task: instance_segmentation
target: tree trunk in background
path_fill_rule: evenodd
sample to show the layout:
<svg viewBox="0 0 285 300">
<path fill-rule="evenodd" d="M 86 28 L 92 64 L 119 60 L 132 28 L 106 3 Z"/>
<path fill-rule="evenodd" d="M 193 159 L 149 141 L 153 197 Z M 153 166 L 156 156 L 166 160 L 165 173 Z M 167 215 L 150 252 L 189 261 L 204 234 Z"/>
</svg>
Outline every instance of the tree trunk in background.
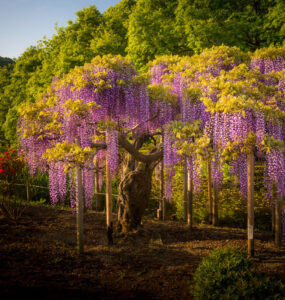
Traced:
<svg viewBox="0 0 285 300">
<path fill-rule="evenodd" d="M 254 255 L 254 154 L 250 152 L 247 156 L 247 186 L 248 209 L 247 223 L 248 233 L 248 255 L 251 257 L 255 256 Z"/>
</svg>

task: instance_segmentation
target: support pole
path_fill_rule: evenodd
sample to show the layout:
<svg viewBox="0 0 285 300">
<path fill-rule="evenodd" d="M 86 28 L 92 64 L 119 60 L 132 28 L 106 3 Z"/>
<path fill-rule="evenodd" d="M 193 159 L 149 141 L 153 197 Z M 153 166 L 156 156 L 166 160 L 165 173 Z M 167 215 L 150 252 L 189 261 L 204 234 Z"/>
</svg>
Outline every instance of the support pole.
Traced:
<svg viewBox="0 0 285 300">
<path fill-rule="evenodd" d="M 157 211 L 157 218 L 160 220 L 165 220 L 165 206 L 164 189 L 164 164 L 163 159 L 160 163 L 161 168 L 160 169 L 160 192 L 159 207 Z"/>
<path fill-rule="evenodd" d="M 112 245 L 113 243 L 113 238 L 112 236 L 113 232 L 113 228 L 112 209 L 112 181 L 108 164 L 107 153 L 106 155 L 106 215 L 107 233 L 108 245 Z"/>
<path fill-rule="evenodd" d="M 192 228 L 193 224 L 193 189 L 193 176 L 192 167 L 189 171 L 188 169 L 188 209 L 187 222 L 189 226 L 189 228 Z"/>
<path fill-rule="evenodd" d="M 209 210 L 209 224 L 212 224 L 212 215 L 213 207 L 212 209 L 213 204 L 212 195 L 212 176 L 211 172 L 212 168 L 211 163 L 212 163 L 210 157 L 207 162 L 208 181 L 208 192 Z"/>
<path fill-rule="evenodd" d="M 26 194 L 27 200 L 29 203 L 31 199 L 30 194 L 30 184 L 28 179 L 26 182 Z"/>
<path fill-rule="evenodd" d="M 185 157 L 184 162 L 184 175 L 183 179 L 184 187 L 184 221 L 187 222 L 188 212 L 187 206 L 188 198 L 188 173 L 187 160 Z"/>
<path fill-rule="evenodd" d="M 84 244 L 83 240 L 84 238 L 83 215 L 84 211 L 83 194 L 82 175 L 81 168 L 78 164 L 76 167 L 76 178 L 77 186 L 76 184 L 77 192 L 76 210 L 77 230 L 77 247 L 78 253 L 79 255 L 83 254 L 84 248 Z M 79 137 L 75 139 L 76 144 L 80 146 L 80 142 Z"/>
<path fill-rule="evenodd" d="M 214 182 L 213 187 L 213 197 L 212 214 L 212 224 L 215 226 L 219 225 L 218 224 L 218 190 L 216 185 Z"/>
<path fill-rule="evenodd" d="M 272 233 L 274 236 L 275 232 L 275 204 L 272 204 L 271 210 L 272 218 Z"/>
<path fill-rule="evenodd" d="M 95 190 L 94 188 L 95 198 L 95 210 L 98 211 L 100 210 L 100 198 L 98 192 L 99 194 L 99 173 L 97 170 L 95 173 L 94 180 L 94 184 Z M 96 169 L 98 169 L 98 162 L 96 158 Z"/>
<path fill-rule="evenodd" d="M 159 207 L 157 211 L 157 216 L 159 220 L 161 220 L 165 221 L 166 219 L 166 200 L 164 194 L 164 188 L 165 190 L 164 183 L 164 161 L 162 158 L 161 162 L 160 177 L 160 194 Z M 164 138 L 163 131 L 161 137 L 161 143 L 163 147 L 164 145 Z"/>
<path fill-rule="evenodd" d="M 276 186 L 277 185 L 273 184 L 271 192 L 272 198 L 271 215 L 272 219 L 271 217 L 272 225 L 272 234 L 275 235 L 275 203 L 277 200 Z"/>
<path fill-rule="evenodd" d="M 247 184 L 247 188 L 248 208 L 247 224 L 248 232 L 248 256 L 253 257 L 254 255 L 254 155 L 252 152 L 247 154 L 247 174 L 248 179 Z"/>
<path fill-rule="evenodd" d="M 282 233 L 281 226 L 282 228 L 281 221 L 282 218 L 281 213 L 281 208 L 279 200 L 276 197 L 275 202 L 275 244 L 276 248 L 281 248 L 282 240 Z"/>
</svg>

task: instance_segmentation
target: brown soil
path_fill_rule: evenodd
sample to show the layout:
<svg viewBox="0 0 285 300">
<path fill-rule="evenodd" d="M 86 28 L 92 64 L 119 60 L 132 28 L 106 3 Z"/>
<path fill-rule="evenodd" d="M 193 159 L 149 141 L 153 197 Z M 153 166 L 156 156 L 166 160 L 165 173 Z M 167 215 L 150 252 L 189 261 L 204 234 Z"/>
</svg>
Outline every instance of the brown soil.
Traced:
<svg viewBox="0 0 285 300">
<path fill-rule="evenodd" d="M 173 221 L 162 222 L 155 220 L 145 220 L 143 226 L 135 232 L 126 235 L 114 234 L 114 246 L 107 246 L 105 227 L 105 217 L 103 213 L 88 212 L 85 216 L 85 254 L 79 258 L 76 254 L 76 217 L 69 210 L 62 210 L 46 207 L 28 207 L 25 211 L 20 224 L 13 224 L 0 214 L 0 296 L 1 300 L 19 296 L 24 299 L 191 299 L 190 287 L 193 274 L 202 258 L 206 256 L 211 249 L 230 246 L 242 249 L 247 249 L 246 230 L 215 227 L 204 225 L 195 226 L 191 231 L 184 223 Z M 255 261 L 258 271 L 269 275 L 280 274 L 285 280 L 285 247 L 278 251 L 274 248 L 271 233 L 256 233 L 255 247 L 256 251 Z"/>
</svg>

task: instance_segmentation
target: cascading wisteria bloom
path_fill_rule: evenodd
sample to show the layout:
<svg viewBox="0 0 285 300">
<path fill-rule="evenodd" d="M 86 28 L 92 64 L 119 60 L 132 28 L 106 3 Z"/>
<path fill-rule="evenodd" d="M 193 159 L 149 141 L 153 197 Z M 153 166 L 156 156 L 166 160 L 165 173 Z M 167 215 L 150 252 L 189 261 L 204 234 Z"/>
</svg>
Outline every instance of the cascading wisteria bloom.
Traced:
<svg viewBox="0 0 285 300">
<path fill-rule="evenodd" d="M 51 201 L 54 206 L 60 201 L 62 202 L 65 200 L 66 192 L 66 175 L 64 171 L 64 168 L 63 163 L 59 162 L 55 163 L 50 163 L 49 166 L 49 188 Z"/>
<path fill-rule="evenodd" d="M 106 160 L 113 177 L 116 173 L 119 163 L 118 129 L 122 132 L 136 135 L 153 132 L 161 127 L 164 143 L 164 163 L 167 174 L 166 197 L 171 198 L 171 179 L 174 173 L 174 165 L 181 161 L 181 157 L 177 154 L 171 134 L 163 126 L 174 120 L 182 120 L 183 124 L 200 120 L 200 133 L 209 140 L 210 156 L 204 156 L 215 158 L 212 163 L 213 182 L 218 186 L 223 182 L 221 158 L 230 163 L 231 173 L 238 174 L 241 193 L 245 198 L 247 187 L 246 151 L 257 150 L 258 157 L 266 160 L 266 185 L 269 190 L 276 183 L 279 197 L 285 197 L 285 159 L 283 150 L 277 149 L 262 154 L 266 137 L 285 142 L 285 125 L 280 116 L 274 115 L 285 111 L 284 96 L 285 79 L 283 74 L 285 53 L 284 48 L 261 50 L 255 53 L 250 63 L 248 56 L 236 48 L 221 46 L 206 50 L 201 54 L 190 58 L 166 57 L 159 58 L 153 62 L 150 68 L 150 86 L 147 78 L 138 74 L 128 59 L 120 57 L 97 57 L 83 67 L 77 67 L 68 74 L 54 80 L 50 89 L 35 105 L 22 109 L 20 124 L 22 128 L 22 149 L 28 159 L 31 174 L 35 174 L 38 166 L 43 170 L 48 166 L 50 177 L 50 188 L 52 203 L 64 198 L 64 192 L 59 191 L 58 183 L 65 185 L 62 172 L 63 168 L 62 164 L 58 164 L 64 153 L 56 152 L 52 158 L 42 158 L 47 149 L 58 149 L 56 145 L 61 144 L 70 151 L 65 155 L 66 162 L 74 167 L 77 162 L 83 169 L 84 200 L 90 199 L 93 188 L 94 169 L 84 164 L 86 153 L 93 155 L 98 163 L 99 181 L 103 181 L 103 170 Z M 201 181 L 200 166 L 194 155 L 188 161 L 188 168 L 191 172 L 195 191 L 199 190 Z M 74 176 L 69 172 L 70 202 L 74 204 Z M 91 154 L 89 149 L 97 143 L 106 143 L 102 150 Z M 226 157 L 225 148 L 242 154 L 238 157 Z M 75 147 L 75 138 L 79 138 L 79 149 Z M 72 151 L 65 144 L 73 145 Z"/>
<path fill-rule="evenodd" d="M 151 91 L 153 95 L 151 94 L 150 116 L 158 115 L 151 123 L 149 127 L 151 129 L 157 128 L 168 124 L 173 120 L 174 120 L 179 112 L 179 104 L 181 100 L 179 95 L 180 91 L 168 81 L 165 77 L 169 72 L 169 66 L 176 63 L 179 59 L 179 58 L 175 56 L 173 57 L 160 57 L 151 64 L 149 73 L 151 77 Z M 176 150 L 173 146 L 174 142 L 169 131 L 162 129 L 163 141 L 163 153 L 164 167 L 166 172 L 165 193 L 165 197 L 168 201 L 172 201 L 172 180 L 175 173 L 173 167 L 179 160 Z"/>
<path fill-rule="evenodd" d="M 193 184 L 194 192 L 199 193 L 201 190 L 202 175 L 201 172 L 201 166 L 193 157 L 189 157 L 188 160 L 188 176 L 192 176 L 192 180 Z"/>
<path fill-rule="evenodd" d="M 277 189 L 277 196 L 279 199 L 285 197 L 285 159 L 284 152 L 275 148 L 265 155 L 266 163 L 266 167 L 264 171 L 265 185 L 267 189 L 267 196 L 273 205 L 275 199 L 272 198 L 272 188 L 274 184 Z M 263 74 L 270 74 L 282 71 L 284 72 L 285 68 L 285 48 L 275 48 L 271 48 L 257 50 L 254 55 L 251 61 L 251 68 L 256 68 Z M 285 142 L 285 125 L 283 121 L 282 125 L 279 120 L 268 121 L 260 120 L 261 116 L 257 116 L 258 121 L 257 128 L 259 125 L 259 134 L 257 135 L 257 139 L 261 140 L 262 131 L 263 129 L 263 135 L 266 133 L 274 138 Z M 278 90 L 281 95 L 280 99 L 284 98 L 284 91 L 285 85 L 284 76 L 279 79 L 277 91 Z M 272 104 L 277 106 L 280 110 L 285 111 L 284 101 L 275 100 Z M 282 235 L 284 241 L 285 239 L 285 208 L 282 214 Z M 266 82 L 268 86 L 275 84 L 274 79 L 268 78 Z"/>
<path fill-rule="evenodd" d="M 82 173 L 83 181 L 84 193 L 85 207 L 89 209 L 91 209 L 94 192 L 94 170 L 87 167 L 86 167 L 82 169 L 83 175 Z"/>
<path fill-rule="evenodd" d="M 167 130 L 165 130 L 164 135 L 164 146 L 163 144 L 164 150 L 164 155 L 163 159 L 164 161 L 164 165 L 167 175 L 166 179 L 166 183 L 165 198 L 169 201 L 173 200 L 172 199 L 172 180 L 175 174 L 174 166 L 178 163 L 181 159 L 180 155 L 177 154 L 177 150 L 174 146 L 174 140 L 171 133 Z"/>
<path fill-rule="evenodd" d="M 106 131 L 107 156 L 107 158 L 109 170 L 112 178 L 114 177 L 118 168 L 119 162 L 119 155 L 118 138 L 118 134 L 116 130 L 110 129 Z"/>
<path fill-rule="evenodd" d="M 207 92 L 208 90 L 207 86 L 202 86 L 200 81 L 204 78 L 213 79 L 219 76 L 222 71 L 228 71 L 248 59 L 238 48 L 220 47 L 214 47 L 205 51 L 200 55 L 195 55 L 190 58 L 170 58 L 162 57 L 155 60 L 152 64 L 150 71 L 152 84 L 161 85 L 172 88 L 172 93 L 177 94 L 178 112 L 174 115 L 180 114 L 183 123 L 187 122 L 191 123 L 196 120 L 201 120 L 201 131 L 205 128 L 208 133 L 208 137 L 213 141 L 213 150 L 217 151 L 219 146 L 227 143 L 228 132 L 224 132 L 227 127 L 231 122 L 231 117 L 218 113 L 214 113 L 211 117 L 211 113 L 207 111 L 205 103 L 201 99 L 201 89 Z M 171 184 L 172 173 L 172 167 L 174 162 L 178 162 L 178 160 L 172 158 L 174 149 L 173 144 L 170 140 L 169 133 L 165 131 L 164 146 L 164 161 L 165 165 L 168 170 L 168 180 L 167 184 Z M 213 181 L 217 184 L 222 184 L 222 175 L 221 168 L 218 155 L 216 158 L 212 165 L 212 174 L 215 176 Z M 159 109 L 167 116 L 166 101 L 162 101 L 157 105 L 160 105 Z M 213 102 L 217 102 L 219 97 L 215 91 L 211 89 L 210 97 Z M 195 189 L 199 190 L 198 184 L 201 182 L 201 175 L 195 174 L 196 179 L 195 184 Z M 173 119 L 173 115 L 168 118 L 164 118 L 163 123 L 166 124 Z M 168 197 L 170 197 L 170 187 L 166 186 Z M 196 171 L 201 169 L 196 161 L 195 166 Z"/>
<path fill-rule="evenodd" d="M 74 169 L 70 169 L 68 173 L 69 185 L 69 189 L 70 205 L 73 211 L 75 211 L 76 205 L 76 189 L 75 174 Z"/>
<path fill-rule="evenodd" d="M 64 198 L 66 190 L 66 176 L 63 172 L 63 165 L 56 162 L 65 158 L 65 162 L 71 167 L 79 163 L 82 169 L 82 179 L 86 206 L 90 206 L 90 200 L 93 194 L 94 171 L 90 165 L 86 168 L 82 162 L 84 151 L 88 151 L 94 142 L 92 137 L 100 135 L 95 142 L 107 143 L 107 150 L 101 150 L 95 155 L 99 163 L 99 168 L 103 168 L 107 157 L 111 175 L 115 176 L 119 163 L 119 149 L 117 128 L 131 128 L 141 123 L 143 125 L 137 127 L 135 134 L 150 130 L 148 122 L 150 109 L 147 85 L 144 76 L 140 77 L 128 59 L 117 56 L 95 57 L 91 63 L 86 64 L 82 67 L 77 67 L 69 73 L 61 78 L 54 79 L 50 89 L 32 106 L 28 106 L 22 109 L 22 117 L 20 123 L 22 130 L 21 142 L 23 151 L 28 159 L 31 173 L 35 174 L 39 165 L 43 171 L 48 166 L 51 198 L 53 204 Z M 66 146 L 62 147 L 43 159 L 42 155 L 49 149 L 55 148 L 59 145 L 75 145 L 75 138 L 79 138 L 79 146 L 83 152 L 79 155 L 78 150 L 71 150 L 67 153 L 63 153 Z M 74 184 L 74 176 L 69 172 L 70 197 L 71 205 L 75 207 L 74 202 L 76 198 Z M 101 189 L 103 179 L 103 169 L 99 171 L 99 184 Z M 102 127 L 102 122 L 112 122 L 111 129 Z"/>
</svg>

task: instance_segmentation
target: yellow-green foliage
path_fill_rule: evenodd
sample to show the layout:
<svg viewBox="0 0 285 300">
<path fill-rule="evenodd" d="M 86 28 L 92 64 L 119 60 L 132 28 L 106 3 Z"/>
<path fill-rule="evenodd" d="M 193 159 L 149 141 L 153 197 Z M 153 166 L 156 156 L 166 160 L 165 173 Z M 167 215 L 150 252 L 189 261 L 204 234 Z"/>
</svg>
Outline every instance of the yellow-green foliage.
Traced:
<svg viewBox="0 0 285 300">
<path fill-rule="evenodd" d="M 274 139 L 274 137 L 272 136 L 269 137 L 268 134 L 265 134 L 264 140 L 261 143 L 263 147 L 262 146 L 262 150 L 268 153 L 270 153 L 271 150 L 280 149 L 283 151 L 284 151 L 284 142 L 282 140 Z"/>
<path fill-rule="evenodd" d="M 182 99 L 184 101 L 190 100 L 192 103 L 199 102 L 202 95 L 202 93 L 201 86 L 197 83 L 191 82 L 193 83 L 189 83 L 187 88 L 184 89 L 183 92 L 184 95 Z"/>
<path fill-rule="evenodd" d="M 60 87 L 70 85 L 72 90 L 76 89 L 79 90 L 84 87 L 91 84 L 95 87 L 94 92 L 101 92 L 106 89 L 112 87 L 112 83 L 107 77 L 107 70 L 113 70 L 122 72 L 122 74 L 130 71 L 135 72 L 134 68 L 130 67 L 131 65 L 129 58 L 126 58 L 119 55 L 115 56 L 110 55 L 102 56 L 97 56 L 92 59 L 91 63 L 87 63 L 83 66 L 76 67 L 69 72 L 68 74 L 64 75 L 61 79 L 56 82 L 56 86 Z M 125 84 L 121 81 L 116 84 Z"/>
<path fill-rule="evenodd" d="M 215 70 L 217 66 L 223 65 L 226 68 L 231 65 L 238 65 L 242 63 L 249 64 L 250 56 L 243 52 L 237 47 L 219 46 L 214 46 L 210 49 L 206 49 L 200 54 L 196 54 L 190 57 L 183 57 L 175 64 L 169 66 L 170 73 L 181 72 L 183 76 L 190 80 L 194 79 L 197 74 L 206 74 L 211 70 Z"/>
<path fill-rule="evenodd" d="M 67 74 L 63 76 L 54 82 L 47 92 L 41 95 L 36 103 L 24 103 L 19 109 L 20 118 L 29 126 L 25 126 L 23 137 L 25 138 L 32 135 L 36 135 L 40 139 L 49 135 L 62 133 L 62 126 L 61 119 L 68 117 L 72 115 L 76 115 L 80 118 L 85 116 L 86 112 L 91 109 L 95 109 L 99 107 L 93 100 L 86 104 L 82 99 L 68 99 L 63 105 L 64 111 L 60 113 L 55 109 L 59 100 L 56 91 L 63 87 L 70 86 L 71 90 L 79 90 L 84 87 L 91 84 L 95 87 L 94 93 L 99 93 L 108 88 L 112 88 L 111 83 L 107 78 L 107 69 L 118 70 L 123 73 L 126 72 L 135 72 L 128 58 L 124 58 L 120 56 L 114 56 L 109 55 L 102 57 L 96 56 L 91 63 L 88 63 L 83 66 L 76 67 Z M 132 84 L 136 84 L 142 80 L 146 80 L 146 76 L 137 76 L 137 77 Z M 121 79 L 114 84 L 125 85 L 126 83 Z"/>
<path fill-rule="evenodd" d="M 285 46 L 281 47 L 277 47 L 269 46 L 271 47 L 258 49 L 252 54 L 252 58 L 257 59 L 275 59 L 278 57 L 285 58 Z"/>
<path fill-rule="evenodd" d="M 172 105 L 178 105 L 177 100 L 177 95 L 172 92 L 172 88 L 169 86 L 165 86 L 161 84 L 150 84 L 152 85 L 148 85 L 149 97 L 150 101 L 154 102 L 155 101 L 163 101 L 167 102 Z"/>
<path fill-rule="evenodd" d="M 156 65 L 164 65 L 169 66 L 177 64 L 181 59 L 182 58 L 176 55 L 170 56 L 164 55 L 162 56 L 158 56 L 152 61 L 147 64 L 149 68 Z"/>
<path fill-rule="evenodd" d="M 66 140 L 64 143 L 57 143 L 54 147 L 47 150 L 43 157 L 47 158 L 48 162 L 57 161 L 61 161 L 66 163 L 66 166 L 72 166 L 76 164 L 82 164 L 88 160 L 91 156 L 91 155 L 95 156 L 96 150 L 92 149 L 89 147 L 82 148 L 74 143 L 69 144 Z"/>
<path fill-rule="evenodd" d="M 203 96 L 201 99 L 211 113 L 217 112 L 230 113 L 240 113 L 245 117 L 245 111 L 249 110 L 266 114 L 265 117 L 269 118 L 275 117 L 284 118 L 284 113 L 279 110 L 277 106 L 273 107 L 272 102 L 264 104 L 262 100 L 270 98 L 276 93 L 277 86 L 269 86 L 263 83 L 265 78 L 267 80 L 269 75 L 263 75 L 256 69 L 250 69 L 246 64 L 240 64 L 228 72 L 222 71 L 220 76 L 214 77 L 210 76 L 202 79 L 201 84 L 205 89 Z M 218 102 L 213 102 L 210 97 L 216 94 L 219 98 Z M 278 83 L 275 79 L 276 84 Z"/>
<path fill-rule="evenodd" d="M 44 98 L 43 94 L 36 103 L 32 103 L 28 102 L 22 104 L 18 109 L 19 114 L 22 121 L 28 125 L 24 127 L 23 137 L 26 138 L 33 135 L 37 136 L 41 140 L 44 136 L 48 136 L 54 134 L 61 134 L 62 130 L 61 128 L 62 124 L 60 120 L 62 116 L 58 111 L 53 111 L 49 109 L 55 105 L 57 99 L 55 95 L 50 89 Z M 23 129 L 19 128 L 19 132 Z"/>
<path fill-rule="evenodd" d="M 82 116 L 84 116 L 84 112 L 85 113 L 92 108 L 96 108 L 100 107 L 95 103 L 97 102 L 92 102 L 84 103 L 84 100 L 82 99 L 75 100 L 73 99 L 68 99 L 63 106 L 65 109 L 65 113 L 63 114 L 67 117 L 71 115 L 76 114 Z"/>
</svg>

